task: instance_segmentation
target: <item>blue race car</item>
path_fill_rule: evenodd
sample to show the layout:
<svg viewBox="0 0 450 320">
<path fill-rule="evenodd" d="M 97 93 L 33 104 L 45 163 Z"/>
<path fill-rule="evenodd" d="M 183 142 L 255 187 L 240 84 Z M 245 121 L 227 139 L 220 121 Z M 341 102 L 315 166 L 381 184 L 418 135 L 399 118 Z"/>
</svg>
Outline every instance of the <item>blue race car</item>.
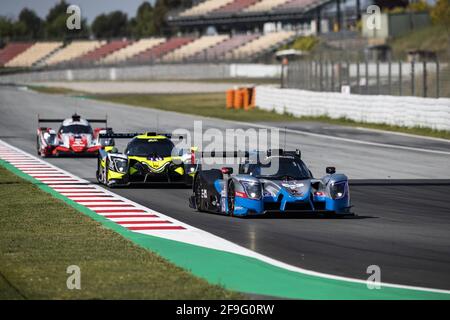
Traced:
<svg viewBox="0 0 450 320">
<path fill-rule="evenodd" d="M 239 165 L 239 171 L 238 175 L 233 175 L 233 168 L 225 167 L 221 169 L 200 170 L 194 175 L 193 192 L 189 200 L 190 207 L 203 212 L 217 213 L 240 217 L 270 214 L 303 213 L 311 213 L 338 216 L 353 215 L 350 211 L 350 196 L 347 175 L 335 173 L 335 167 L 327 167 L 325 176 L 319 179 L 313 178 L 312 173 L 301 159 L 300 151 L 269 150 L 263 153 L 259 152 L 255 160 L 250 160 L 249 153 L 245 153 L 244 162 Z M 271 165 L 277 160 L 277 166 Z"/>
</svg>

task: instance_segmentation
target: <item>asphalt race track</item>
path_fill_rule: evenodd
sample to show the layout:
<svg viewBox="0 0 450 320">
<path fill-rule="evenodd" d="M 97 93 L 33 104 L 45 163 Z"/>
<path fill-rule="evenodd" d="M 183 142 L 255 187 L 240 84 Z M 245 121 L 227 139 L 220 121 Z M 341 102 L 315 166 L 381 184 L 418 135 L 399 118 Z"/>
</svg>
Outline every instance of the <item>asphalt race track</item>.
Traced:
<svg viewBox="0 0 450 320">
<path fill-rule="evenodd" d="M 350 177 L 352 200 L 357 217 L 341 219 L 321 219 L 305 217 L 250 219 L 240 219 L 194 212 L 188 206 L 189 189 L 157 185 L 148 187 L 115 189 L 116 193 L 189 224 L 286 263 L 317 271 L 356 278 L 367 279 L 366 269 L 370 265 L 378 265 L 381 269 L 381 281 L 386 282 L 450 290 L 450 142 L 313 123 L 304 123 L 286 124 L 289 129 L 303 131 L 297 132 L 289 130 L 286 134 L 286 149 L 301 148 L 304 159 L 316 176 L 323 175 L 326 166 L 333 165 Z M 192 129 L 194 120 L 203 120 L 203 128 L 214 127 L 220 129 L 248 126 L 221 120 L 214 120 L 148 109 L 122 106 L 82 99 L 40 94 L 11 87 L 0 87 L 0 139 L 35 155 L 36 118 L 38 113 L 44 117 L 68 117 L 75 111 L 85 117 L 101 117 L 108 113 L 109 124 L 117 132 L 154 130 L 156 125 L 166 131 L 181 128 Z M 96 160 L 91 158 L 65 158 L 46 160 L 84 179 L 95 181 Z M 335 139 L 320 134 L 341 138 Z M 355 143 L 344 139 L 355 139 Z"/>
</svg>

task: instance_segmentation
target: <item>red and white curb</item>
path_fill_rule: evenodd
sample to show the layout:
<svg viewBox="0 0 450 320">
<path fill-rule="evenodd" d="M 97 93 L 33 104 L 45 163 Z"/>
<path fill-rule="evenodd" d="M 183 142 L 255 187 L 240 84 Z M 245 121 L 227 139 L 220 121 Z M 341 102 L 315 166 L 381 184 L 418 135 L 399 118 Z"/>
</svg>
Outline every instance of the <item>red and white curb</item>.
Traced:
<svg viewBox="0 0 450 320">
<path fill-rule="evenodd" d="M 145 234 L 190 244 L 211 249 L 218 250 L 255 258 L 266 263 L 291 271 L 314 276 L 337 280 L 367 284 L 364 280 L 332 275 L 313 271 L 290 265 L 260 254 L 202 230 L 189 225 L 127 199 L 91 182 L 76 176 L 49 163 L 0 140 L 0 158 L 64 196 L 88 208 L 98 214 L 134 232 Z M 450 291 L 386 283 L 381 283 L 382 286 L 450 294 Z"/>
</svg>

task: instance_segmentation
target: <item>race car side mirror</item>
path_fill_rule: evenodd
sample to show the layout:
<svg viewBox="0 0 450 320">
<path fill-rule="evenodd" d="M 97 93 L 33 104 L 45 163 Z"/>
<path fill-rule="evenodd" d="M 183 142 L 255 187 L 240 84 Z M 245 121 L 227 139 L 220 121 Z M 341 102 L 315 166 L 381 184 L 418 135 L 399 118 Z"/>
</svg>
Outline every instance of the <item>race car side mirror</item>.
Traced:
<svg viewBox="0 0 450 320">
<path fill-rule="evenodd" d="M 334 174 L 336 172 L 336 168 L 334 167 L 326 167 L 326 173 L 329 174 Z"/>
<path fill-rule="evenodd" d="M 221 170 L 222 174 L 229 175 L 231 175 L 233 172 L 233 168 L 229 167 L 222 167 Z"/>
</svg>

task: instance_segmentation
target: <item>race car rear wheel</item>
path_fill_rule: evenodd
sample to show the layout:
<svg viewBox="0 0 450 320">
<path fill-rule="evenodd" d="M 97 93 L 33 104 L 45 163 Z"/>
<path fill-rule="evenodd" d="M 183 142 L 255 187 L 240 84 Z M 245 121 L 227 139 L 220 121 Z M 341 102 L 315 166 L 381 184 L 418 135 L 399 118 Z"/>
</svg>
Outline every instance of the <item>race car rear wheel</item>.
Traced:
<svg viewBox="0 0 450 320">
<path fill-rule="evenodd" d="M 195 205 L 197 209 L 197 211 L 201 212 L 204 211 L 203 201 L 201 196 L 202 196 L 202 188 L 201 180 L 199 175 L 197 175 L 194 182 L 194 193 Z"/>
<path fill-rule="evenodd" d="M 40 149 L 40 147 L 39 136 L 37 136 L 36 140 L 36 144 L 37 154 L 38 156 L 42 156 Z"/>
<path fill-rule="evenodd" d="M 235 187 L 233 182 L 230 182 L 228 186 L 227 202 L 228 208 L 228 212 L 230 216 L 234 216 L 235 202 Z"/>
</svg>

